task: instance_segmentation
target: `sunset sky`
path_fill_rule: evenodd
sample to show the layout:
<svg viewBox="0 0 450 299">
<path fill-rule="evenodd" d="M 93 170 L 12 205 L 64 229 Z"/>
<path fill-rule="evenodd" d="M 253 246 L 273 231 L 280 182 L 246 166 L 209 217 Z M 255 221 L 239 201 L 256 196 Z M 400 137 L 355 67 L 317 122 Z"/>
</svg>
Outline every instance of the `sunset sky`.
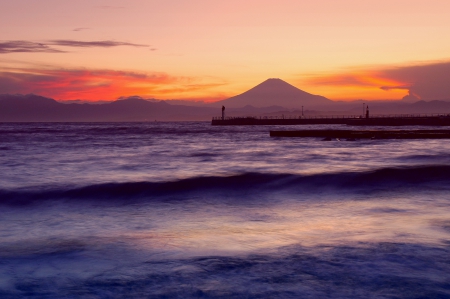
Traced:
<svg viewBox="0 0 450 299">
<path fill-rule="evenodd" d="M 113 100 L 123 96 L 137 95 L 148 98 L 166 99 L 219 100 L 241 93 L 269 78 L 280 78 L 307 92 L 323 95 L 333 100 L 376 99 L 400 99 L 409 94 L 424 100 L 450 99 L 450 1 L 446 0 L 314 0 L 229 0 L 225 1 L 197 0 L 118 0 L 114 1 L 88 0 L 69 1 L 61 0 L 0 0 L 0 93 L 34 93 L 62 100 Z"/>
</svg>

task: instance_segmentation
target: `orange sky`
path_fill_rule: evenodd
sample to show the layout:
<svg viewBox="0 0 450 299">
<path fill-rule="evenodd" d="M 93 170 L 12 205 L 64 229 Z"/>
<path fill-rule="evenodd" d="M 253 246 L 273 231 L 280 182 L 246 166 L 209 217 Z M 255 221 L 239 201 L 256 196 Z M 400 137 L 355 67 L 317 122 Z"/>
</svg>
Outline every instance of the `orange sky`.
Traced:
<svg viewBox="0 0 450 299">
<path fill-rule="evenodd" d="M 0 3 L 0 24 L 2 31 L 0 42 L 0 93 L 36 93 L 57 99 L 112 100 L 122 96 L 139 96 L 162 99 L 187 99 L 213 101 L 241 93 L 269 78 L 280 78 L 308 92 L 325 96 L 333 100 L 374 99 L 400 99 L 411 92 L 423 99 L 446 98 L 448 79 L 429 82 L 427 78 L 440 76 L 450 78 L 446 65 L 450 58 L 449 19 L 450 1 L 387 0 L 367 1 L 345 0 L 340 1 L 258 0 L 236 1 L 177 0 L 79 1 L 43 0 L 39 1 L 15 0 Z"/>
</svg>

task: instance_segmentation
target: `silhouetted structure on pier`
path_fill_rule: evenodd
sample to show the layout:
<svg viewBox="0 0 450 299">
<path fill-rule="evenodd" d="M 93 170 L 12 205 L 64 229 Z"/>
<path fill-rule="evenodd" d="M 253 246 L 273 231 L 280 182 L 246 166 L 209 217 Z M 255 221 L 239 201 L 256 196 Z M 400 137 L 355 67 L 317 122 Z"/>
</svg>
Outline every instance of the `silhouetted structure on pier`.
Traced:
<svg viewBox="0 0 450 299">
<path fill-rule="evenodd" d="M 302 125 L 325 124 L 342 124 L 356 126 L 450 126 L 450 115 L 437 114 L 433 115 L 376 115 L 369 118 L 369 113 L 367 108 L 365 118 L 358 116 L 292 116 L 270 117 L 213 117 L 211 124 L 215 126 L 258 125 Z"/>
</svg>

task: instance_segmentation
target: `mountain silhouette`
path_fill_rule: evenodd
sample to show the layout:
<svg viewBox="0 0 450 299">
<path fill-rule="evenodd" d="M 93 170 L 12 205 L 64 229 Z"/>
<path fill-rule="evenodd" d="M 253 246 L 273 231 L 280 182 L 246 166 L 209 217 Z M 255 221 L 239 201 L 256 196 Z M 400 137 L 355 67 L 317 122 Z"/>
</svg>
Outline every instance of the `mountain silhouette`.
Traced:
<svg viewBox="0 0 450 299">
<path fill-rule="evenodd" d="M 294 86 L 280 79 L 270 78 L 249 90 L 241 94 L 216 103 L 230 107 L 241 107 L 249 105 L 256 107 L 264 107 L 276 105 L 291 108 L 297 108 L 303 106 L 313 106 L 330 104 L 332 101 L 322 96 L 314 95 L 301 90 Z"/>
<path fill-rule="evenodd" d="M 137 121 L 172 120 L 188 120 L 209 119 L 218 110 L 210 107 L 195 107 L 179 105 L 171 105 L 163 101 L 148 101 L 143 99 L 127 98 L 104 104 L 77 104 L 73 103 L 69 104 L 65 104 L 58 102 L 53 99 L 31 94 L 27 95 L 16 95 L 4 94 L 0 96 L 0 122 L 81 122 Z"/>
</svg>

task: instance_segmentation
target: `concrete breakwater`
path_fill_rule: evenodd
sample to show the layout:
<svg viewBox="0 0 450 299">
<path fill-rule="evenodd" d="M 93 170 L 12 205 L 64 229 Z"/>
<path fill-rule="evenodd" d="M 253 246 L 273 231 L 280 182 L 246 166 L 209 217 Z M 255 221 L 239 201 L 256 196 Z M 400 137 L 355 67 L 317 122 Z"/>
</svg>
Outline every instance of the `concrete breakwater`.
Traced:
<svg viewBox="0 0 450 299">
<path fill-rule="evenodd" d="M 270 137 L 301 137 L 305 138 L 312 137 L 316 137 L 330 139 L 352 139 L 350 140 L 359 139 L 450 139 L 450 130 L 297 130 L 295 131 L 270 131 Z"/>
<path fill-rule="evenodd" d="M 231 126 L 254 125 L 301 125 L 324 124 L 343 124 L 355 126 L 450 126 L 450 115 L 438 114 L 434 115 L 385 115 L 373 116 L 369 118 L 362 118 L 358 116 L 321 116 L 299 117 L 288 116 L 276 117 L 228 117 L 224 118 L 218 117 L 214 117 L 211 124 L 214 126 Z"/>
</svg>

